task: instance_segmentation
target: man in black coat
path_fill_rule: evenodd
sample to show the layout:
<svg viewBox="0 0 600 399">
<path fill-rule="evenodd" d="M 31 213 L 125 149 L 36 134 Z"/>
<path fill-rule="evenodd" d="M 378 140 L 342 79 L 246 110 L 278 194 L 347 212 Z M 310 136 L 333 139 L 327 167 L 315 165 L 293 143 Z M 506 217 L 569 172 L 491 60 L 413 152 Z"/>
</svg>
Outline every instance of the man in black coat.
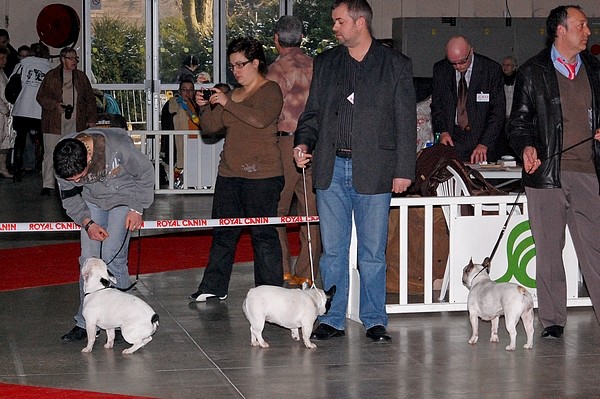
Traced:
<svg viewBox="0 0 600 399">
<path fill-rule="evenodd" d="M 484 56 L 475 53 L 469 41 L 463 36 L 454 36 L 446 44 L 446 58 L 435 63 L 433 70 L 433 87 L 431 108 L 433 131 L 441 133 L 440 142 L 444 144 L 454 146 L 464 162 L 477 163 L 485 161 L 495 161 L 504 154 L 498 154 L 495 147 L 498 138 L 504 134 L 505 113 L 506 109 L 502 70 L 500 64 Z M 466 112 L 467 120 L 462 125 L 457 111 L 459 103 L 459 86 L 462 74 L 466 82 Z"/>
<path fill-rule="evenodd" d="M 386 249 L 389 205 L 392 192 L 401 193 L 406 191 L 415 175 L 416 105 L 411 61 L 399 52 L 377 42 L 371 35 L 372 10 L 366 0 L 336 0 L 332 10 L 333 30 L 340 45 L 316 57 L 309 97 L 304 111 L 300 118 L 295 136 L 294 158 L 299 167 L 305 167 L 312 159 L 313 183 L 316 191 L 323 249 L 320 266 L 324 288 L 337 287 L 331 306 L 326 315 L 319 317 L 320 324 L 312 334 L 313 339 L 327 339 L 344 335 L 345 319 L 348 302 L 349 250 L 353 215 L 358 239 L 358 258 L 360 278 L 360 318 L 367 330 L 367 336 L 376 342 L 386 342 L 392 340 L 386 331 L 387 319 L 385 308 Z"/>
</svg>

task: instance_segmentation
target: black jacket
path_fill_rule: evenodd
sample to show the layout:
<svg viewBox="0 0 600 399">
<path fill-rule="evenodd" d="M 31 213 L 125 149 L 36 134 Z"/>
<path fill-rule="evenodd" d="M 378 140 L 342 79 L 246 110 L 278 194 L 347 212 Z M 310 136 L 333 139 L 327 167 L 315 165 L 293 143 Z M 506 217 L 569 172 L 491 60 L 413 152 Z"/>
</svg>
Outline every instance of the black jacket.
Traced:
<svg viewBox="0 0 600 399">
<path fill-rule="evenodd" d="M 556 155 L 562 150 L 563 142 L 563 126 L 561 102 L 557 77 L 551 58 L 551 48 L 548 47 L 527 61 L 517 72 L 513 102 L 508 133 L 510 143 L 517 155 L 522 156 L 525 146 L 532 146 L 536 148 L 539 158 L 542 162 L 541 166 L 532 174 L 523 173 L 523 184 L 528 187 L 539 188 L 561 188 L 560 169 L 561 155 Z M 592 135 L 600 126 L 600 61 L 586 51 L 580 53 L 591 86 L 592 98 Z M 594 162 L 597 177 L 600 183 L 600 143 L 595 140 L 581 144 L 593 146 Z"/>
</svg>

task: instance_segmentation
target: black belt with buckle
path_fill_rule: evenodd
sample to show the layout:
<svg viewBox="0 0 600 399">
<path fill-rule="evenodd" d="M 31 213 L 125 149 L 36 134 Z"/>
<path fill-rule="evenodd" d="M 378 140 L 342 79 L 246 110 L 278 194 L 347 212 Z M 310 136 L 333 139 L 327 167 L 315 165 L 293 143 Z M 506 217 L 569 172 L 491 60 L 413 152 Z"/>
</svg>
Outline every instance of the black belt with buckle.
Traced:
<svg viewBox="0 0 600 399">
<path fill-rule="evenodd" d="M 341 148 L 340 149 L 336 149 L 336 156 L 342 158 L 348 158 L 346 159 L 352 158 L 352 151 L 351 149 Z"/>
<path fill-rule="evenodd" d="M 285 137 L 292 136 L 295 134 L 292 132 L 278 131 L 277 134 L 277 136 L 281 137 Z"/>
</svg>

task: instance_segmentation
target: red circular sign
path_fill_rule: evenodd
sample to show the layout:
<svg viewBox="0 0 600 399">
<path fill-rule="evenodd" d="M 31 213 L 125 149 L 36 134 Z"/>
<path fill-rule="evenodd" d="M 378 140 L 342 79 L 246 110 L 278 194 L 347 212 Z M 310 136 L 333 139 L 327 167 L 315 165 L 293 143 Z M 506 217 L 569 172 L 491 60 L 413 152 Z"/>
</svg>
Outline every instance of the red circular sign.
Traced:
<svg viewBox="0 0 600 399">
<path fill-rule="evenodd" d="M 37 18 L 36 29 L 41 42 L 51 47 L 58 48 L 74 45 L 78 40 L 80 29 L 80 19 L 75 10 L 69 6 L 62 4 L 50 4 L 42 9 Z"/>
</svg>

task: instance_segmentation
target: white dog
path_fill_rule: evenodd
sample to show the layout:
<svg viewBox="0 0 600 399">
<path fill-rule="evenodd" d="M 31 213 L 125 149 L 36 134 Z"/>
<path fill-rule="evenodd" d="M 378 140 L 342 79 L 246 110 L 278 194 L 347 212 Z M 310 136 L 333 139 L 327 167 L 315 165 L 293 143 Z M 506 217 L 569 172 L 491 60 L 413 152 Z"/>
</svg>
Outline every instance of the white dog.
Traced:
<svg viewBox="0 0 600 399">
<path fill-rule="evenodd" d="M 85 261 L 81 271 L 85 294 L 82 313 L 85 319 L 88 343 L 82 352 L 87 353 L 91 352 L 95 341 L 97 327 L 105 329 L 107 334 L 107 341 L 104 348 L 112 348 L 114 343 L 115 329 L 120 327 L 123 337 L 128 343 L 133 344 L 130 348 L 123 350 L 122 354 L 131 354 L 151 341 L 152 337 L 158 326 L 159 317 L 148 304 L 138 297 L 121 291 L 111 286 L 111 281 L 115 284 L 115 279 L 108 274 L 107 266 L 103 260 L 96 258 L 90 258 Z"/>
<path fill-rule="evenodd" d="M 269 345 L 263 338 L 262 333 L 266 321 L 290 329 L 293 340 L 300 340 L 298 328 L 302 328 L 302 338 L 306 347 L 312 349 L 317 347 L 310 340 L 313 324 L 317 317 L 326 313 L 330 306 L 331 300 L 337 287 L 332 287 L 326 292 L 315 287 L 309 288 L 307 283 L 303 283 L 302 289 L 291 289 L 275 286 L 263 285 L 250 289 L 243 304 L 243 311 L 250 323 L 251 345 L 268 349 Z"/>
<path fill-rule="evenodd" d="M 516 350 L 516 326 L 521 318 L 523 322 L 527 337 L 527 342 L 523 347 L 530 350 L 533 346 L 533 334 L 534 330 L 533 323 L 534 317 L 533 310 L 534 304 L 532 296 L 524 287 L 513 283 L 497 283 L 492 281 L 487 273 L 485 265 L 490 263 L 487 257 L 483 265 L 473 264 L 472 259 L 463 271 L 462 283 L 470 290 L 468 297 L 468 308 L 472 330 L 472 335 L 468 342 L 476 345 L 478 338 L 478 318 L 485 320 L 491 320 L 491 335 L 490 342 L 499 342 L 498 331 L 499 316 L 504 315 L 506 327 L 510 336 L 510 343 L 505 350 Z"/>
</svg>

